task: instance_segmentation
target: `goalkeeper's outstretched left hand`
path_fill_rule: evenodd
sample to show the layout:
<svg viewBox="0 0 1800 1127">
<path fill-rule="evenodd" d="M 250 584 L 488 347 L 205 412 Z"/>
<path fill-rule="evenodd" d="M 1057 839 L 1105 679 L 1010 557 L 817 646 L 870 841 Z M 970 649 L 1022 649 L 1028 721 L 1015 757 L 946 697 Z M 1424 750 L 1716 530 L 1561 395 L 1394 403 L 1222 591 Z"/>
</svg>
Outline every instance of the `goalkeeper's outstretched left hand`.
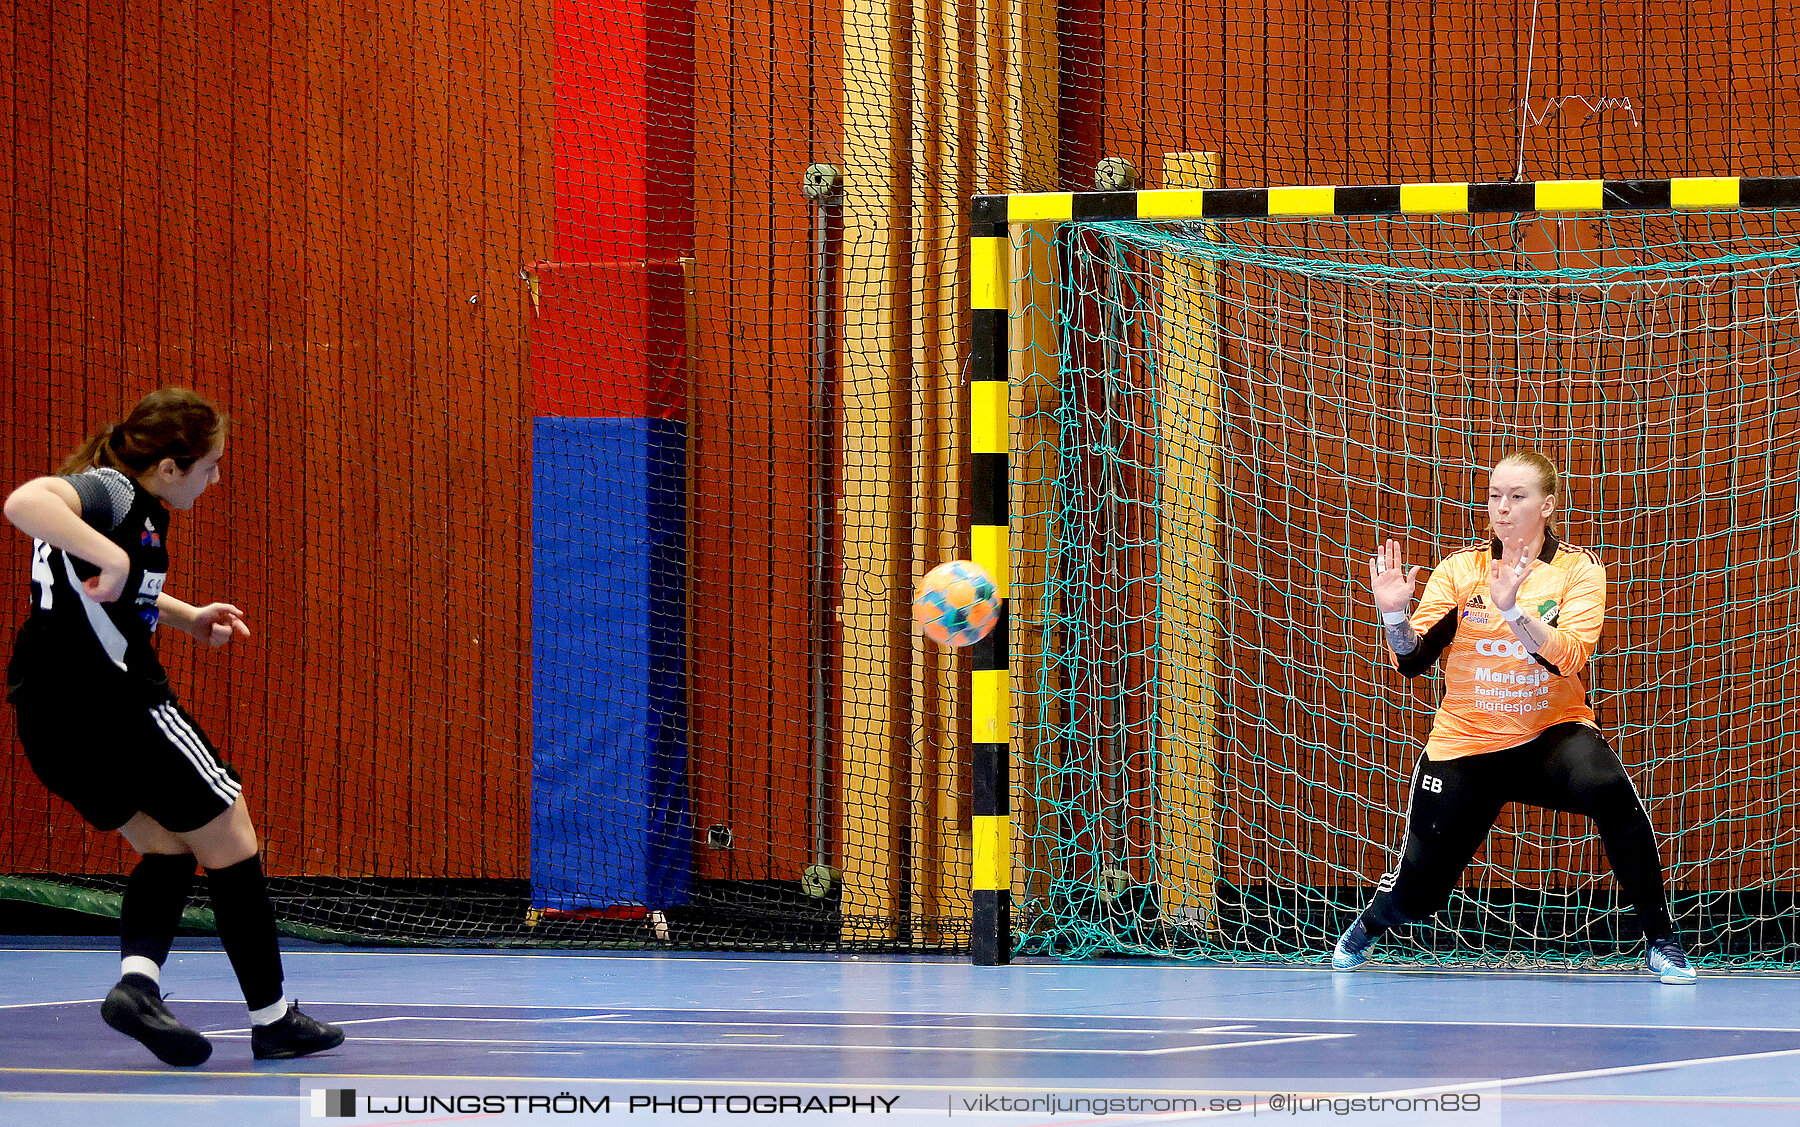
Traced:
<svg viewBox="0 0 1800 1127">
<path fill-rule="evenodd" d="M 1523 543 L 1514 542 L 1504 546 L 1502 558 L 1491 562 L 1489 570 L 1489 592 L 1491 603 L 1496 610 L 1503 612 L 1515 607 L 1517 595 L 1536 560 L 1528 556 Z"/>
</svg>

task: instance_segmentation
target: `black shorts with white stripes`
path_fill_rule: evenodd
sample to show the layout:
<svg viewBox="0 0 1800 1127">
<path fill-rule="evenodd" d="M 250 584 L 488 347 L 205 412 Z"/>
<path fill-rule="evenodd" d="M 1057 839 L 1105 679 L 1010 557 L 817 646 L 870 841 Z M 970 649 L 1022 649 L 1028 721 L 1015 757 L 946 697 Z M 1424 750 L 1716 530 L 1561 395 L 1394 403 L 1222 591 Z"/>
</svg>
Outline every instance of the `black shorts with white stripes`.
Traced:
<svg viewBox="0 0 1800 1127">
<path fill-rule="evenodd" d="M 141 811 L 172 832 L 185 833 L 201 828 L 232 806 L 241 792 L 242 781 L 184 709 L 172 699 L 145 703 L 99 694 L 85 696 L 17 689 L 10 695 L 15 708 L 19 737 L 33 770 L 48 789 L 70 803 L 95 829 L 115 830 Z"/>
</svg>

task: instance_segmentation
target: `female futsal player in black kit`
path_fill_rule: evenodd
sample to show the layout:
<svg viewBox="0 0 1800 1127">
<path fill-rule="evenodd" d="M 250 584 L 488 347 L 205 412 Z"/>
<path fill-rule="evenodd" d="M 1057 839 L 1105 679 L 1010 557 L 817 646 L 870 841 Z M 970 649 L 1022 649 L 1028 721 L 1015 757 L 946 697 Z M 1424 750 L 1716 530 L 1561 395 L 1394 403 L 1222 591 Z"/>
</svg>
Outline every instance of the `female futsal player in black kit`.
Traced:
<svg viewBox="0 0 1800 1127">
<path fill-rule="evenodd" d="M 176 700 L 152 643 L 158 624 L 170 625 L 215 648 L 250 633 L 241 610 L 227 603 L 192 606 L 165 592 L 170 510 L 188 510 L 219 477 L 227 420 L 210 402 L 185 389 L 167 388 L 145 396 L 124 420 L 91 437 L 54 475 L 30 480 L 6 497 L 4 516 L 32 539 L 31 606 L 8 667 L 7 698 L 14 706 L 20 740 L 36 776 L 99 830 L 120 832 L 142 857 L 127 881 L 121 908 L 122 977 L 103 1002 L 102 1018 L 171 1065 L 199 1065 L 210 1057 L 211 1042 L 176 1019 L 162 1002 L 159 979 L 198 866 L 206 868 L 219 933 L 250 1010 L 255 1059 L 294 1058 L 338 1046 L 344 1033 L 305 1015 L 285 997 L 275 920 L 240 779 Z"/>
</svg>

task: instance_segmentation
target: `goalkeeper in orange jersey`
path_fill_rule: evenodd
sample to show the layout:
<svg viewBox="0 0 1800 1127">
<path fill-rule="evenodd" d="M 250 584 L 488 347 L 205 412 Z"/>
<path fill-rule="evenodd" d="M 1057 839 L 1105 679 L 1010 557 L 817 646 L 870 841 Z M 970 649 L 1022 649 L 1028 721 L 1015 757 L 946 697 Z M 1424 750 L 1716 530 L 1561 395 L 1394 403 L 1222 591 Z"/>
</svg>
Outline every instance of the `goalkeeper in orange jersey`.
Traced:
<svg viewBox="0 0 1800 1127">
<path fill-rule="evenodd" d="M 1667 984 L 1692 984 L 1697 976 L 1678 940 L 1668 908 L 1657 845 L 1645 808 L 1613 747 L 1599 734 L 1581 675 L 1605 622 L 1605 570 L 1593 552 L 1560 543 L 1551 520 L 1557 508 L 1558 470 L 1543 454 L 1511 454 L 1492 469 L 1488 494 L 1492 540 L 1451 554 L 1433 571 L 1417 611 L 1407 615 L 1420 567 L 1403 568 L 1399 542 L 1389 539 L 1370 561 L 1370 583 L 1396 667 L 1407 678 L 1422 674 L 1442 657 L 1446 688 L 1428 740 L 1413 773 L 1402 853 L 1398 866 L 1381 878 L 1374 898 L 1336 944 L 1332 966 L 1344 972 L 1365 964 L 1371 944 L 1391 928 L 1425 920 L 1440 909 L 1507 802 L 1520 802 L 1593 818 L 1615 874 L 1648 941 L 1648 967 Z"/>
</svg>

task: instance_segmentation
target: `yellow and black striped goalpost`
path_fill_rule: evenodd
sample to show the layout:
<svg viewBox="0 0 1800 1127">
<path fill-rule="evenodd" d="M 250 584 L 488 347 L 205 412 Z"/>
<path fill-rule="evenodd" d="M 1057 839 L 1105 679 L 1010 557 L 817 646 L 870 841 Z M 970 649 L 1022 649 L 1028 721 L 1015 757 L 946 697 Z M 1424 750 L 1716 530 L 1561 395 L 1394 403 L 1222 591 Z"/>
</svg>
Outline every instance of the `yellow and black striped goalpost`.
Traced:
<svg viewBox="0 0 1800 1127">
<path fill-rule="evenodd" d="M 1014 374 L 1009 337 L 1009 304 L 1020 279 L 1012 277 L 1012 231 L 1017 225 L 1125 220 L 1207 220 L 1421 214 L 1715 210 L 1800 207 L 1800 177 L 1721 177 L 1656 179 L 1231 188 L 1173 188 L 1099 192 L 989 194 L 973 197 L 971 215 L 970 431 L 972 458 L 971 558 L 993 575 L 1002 601 L 999 622 L 988 638 L 973 647 L 972 760 L 973 863 L 971 960 L 978 965 L 1005 965 L 1012 951 L 1011 898 L 1009 611 L 1010 388 Z"/>
<path fill-rule="evenodd" d="M 1011 955 L 1010 852 L 1010 720 L 1009 663 L 1010 605 L 1009 485 L 1010 401 L 1008 311 L 1010 244 L 1004 196 L 983 196 L 976 201 L 970 271 L 972 312 L 970 421 L 971 433 L 971 558 L 994 578 L 1000 600 L 999 620 L 990 634 L 973 647 L 972 722 L 973 909 L 971 955 L 977 965 L 1005 964 Z"/>
</svg>

